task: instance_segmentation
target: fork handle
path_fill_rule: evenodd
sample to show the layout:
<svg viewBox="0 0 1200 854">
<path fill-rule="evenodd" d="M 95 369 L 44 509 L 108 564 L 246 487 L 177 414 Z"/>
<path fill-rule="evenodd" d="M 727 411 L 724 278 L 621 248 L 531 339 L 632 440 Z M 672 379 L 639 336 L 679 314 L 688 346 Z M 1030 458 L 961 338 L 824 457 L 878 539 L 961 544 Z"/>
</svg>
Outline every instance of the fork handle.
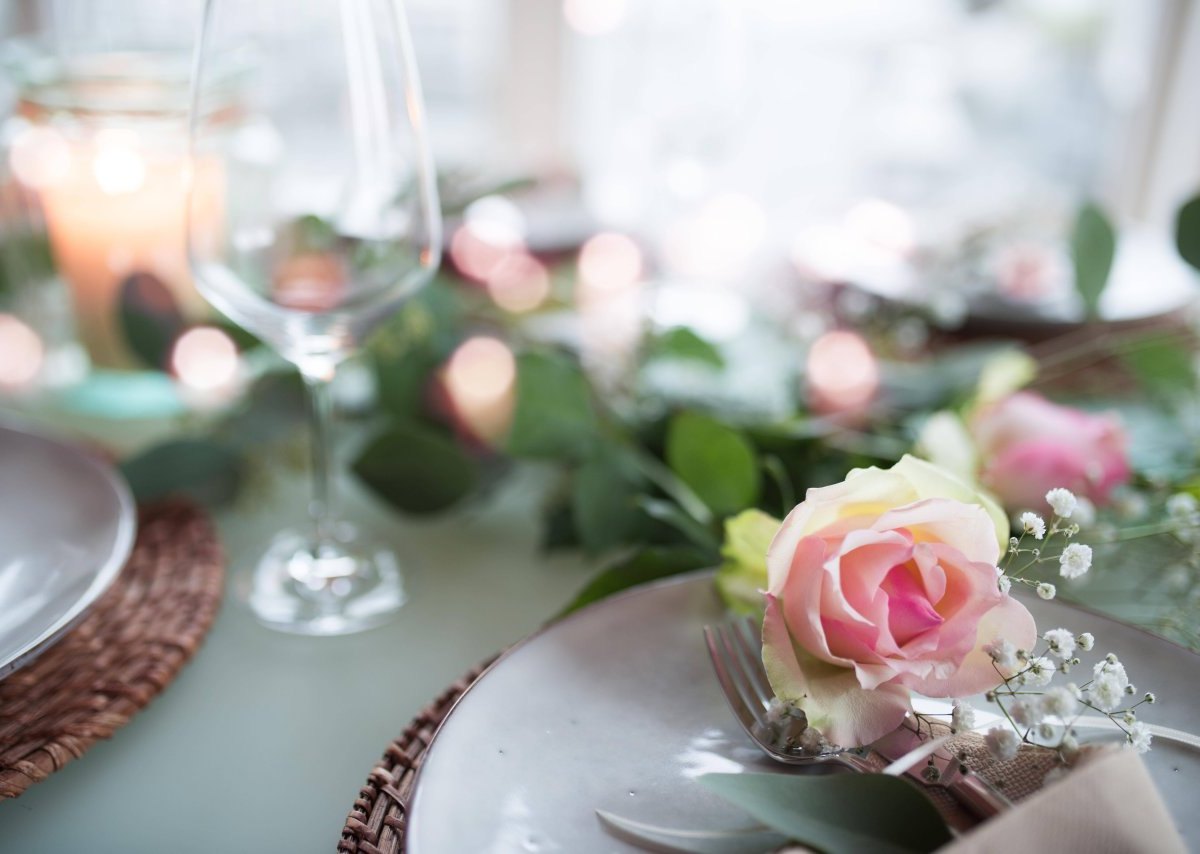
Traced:
<svg viewBox="0 0 1200 854">
<path fill-rule="evenodd" d="M 991 818 L 1013 806 L 1012 802 L 983 779 L 972 773 L 958 776 L 946 785 L 947 791 L 954 797 L 956 801 L 973 815 L 981 820 Z"/>
</svg>

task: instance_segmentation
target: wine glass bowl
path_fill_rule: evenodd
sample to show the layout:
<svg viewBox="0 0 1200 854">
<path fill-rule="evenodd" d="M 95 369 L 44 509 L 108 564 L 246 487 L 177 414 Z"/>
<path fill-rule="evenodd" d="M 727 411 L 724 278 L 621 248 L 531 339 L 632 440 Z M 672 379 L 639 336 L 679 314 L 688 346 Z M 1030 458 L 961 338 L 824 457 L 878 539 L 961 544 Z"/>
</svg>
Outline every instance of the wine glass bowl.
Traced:
<svg viewBox="0 0 1200 854">
<path fill-rule="evenodd" d="M 366 628 L 388 618 L 404 601 L 401 572 L 392 552 L 366 543 L 334 513 L 330 385 L 338 364 L 356 351 L 370 332 L 430 279 L 440 260 L 441 222 L 420 86 L 401 0 L 262 0 L 251 5 L 233 0 L 207 0 L 193 74 L 188 243 L 197 288 L 220 312 L 257 335 L 300 370 L 312 398 L 313 486 L 309 528 L 278 535 L 255 571 L 249 603 L 261 621 L 273 627 L 305 634 L 338 634 Z"/>
</svg>

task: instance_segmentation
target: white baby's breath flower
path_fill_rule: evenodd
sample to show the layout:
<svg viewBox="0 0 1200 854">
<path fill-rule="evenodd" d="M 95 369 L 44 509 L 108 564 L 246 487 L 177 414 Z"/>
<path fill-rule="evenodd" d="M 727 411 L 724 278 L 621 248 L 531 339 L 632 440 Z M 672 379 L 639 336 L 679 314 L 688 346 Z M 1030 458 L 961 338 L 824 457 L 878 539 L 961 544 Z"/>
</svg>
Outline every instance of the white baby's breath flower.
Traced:
<svg viewBox="0 0 1200 854">
<path fill-rule="evenodd" d="M 1049 651 L 1060 659 L 1069 659 L 1075 651 L 1076 645 L 1075 636 L 1068 630 L 1061 628 L 1047 630 L 1042 636 L 1049 646 Z"/>
<path fill-rule="evenodd" d="M 1065 734 L 1061 742 L 1059 748 L 1064 758 L 1071 762 L 1079 753 L 1079 744 L 1075 737 L 1069 734 Z"/>
<path fill-rule="evenodd" d="M 1008 727 L 995 727 L 988 731 L 985 737 L 986 746 L 993 757 L 1000 760 L 1010 760 L 1016 756 L 1020 745 L 1020 741 L 1016 733 Z"/>
<path fill-rule="evenodd" d="M 1079 648 L 1084 651 L 1089 651 L 1093 649 L 1094 643 L 1094 636 L 1088 632 L 1084 632 L 1076 637 L 1076 642 Z"/>
<path fill-rule="evenodd" d="M 953 704 L 951 719 L 951 725 L 954 730 L 958 732 L 963 732 L 971 730 L 974 726 L 975 722 L 975 708 L 968 702 L 960 700 L 956 700 Z"/>
<path fill-rule="evenodd" d="M 1089 690 L 1089 701 L 1103 711 L 1108 712 L 1114 710 L 1121 702 L 1124 696 L 1124 691 L 1116 677 L 1109 673 L 1105 673 L 1094 680 Z"/>
<path fill-rule="evenodd" d="M 1025 533 L 1030 534 L 1037 540 L 1042 540 L 1046 532 L 1046 525 L 1042 517 L 1032 512 L 1026 512 L 1021 515 L 1019 520 Z"/>
<path fill-rule="evenodd" d="M 1110 653 L 1093 667 L 1093 676 L 1098 679 L 1103 676 L 1108 675 L 1116 679 L 1119 690 L 1123 692 L 1128 688 L 1130 683 L 1125 667 L 1114 654 Z"/>
<path fill-rule="evenodd" d="M 1012 582 L 1010 578 L 1005 575 L 1001 575 L 998 579 L 997 584 L 1001 594 L 1006 596 L 1010 594 Z"/>
<path fill-rule="evenodd" d="M 1016 666 L 1016 647 L 1009 641 L 1002 638 L 996 638 L 985 645 L 983 649 L 1001 670 L 1010 670 Z"/>
<path fill-rule="evenodd" d="M 1013 721 L 1022 727 L 1031 728 L 1040 723 L 1043 717 L 1042 706 L 1037 697 L 1016 701 L 1009 709 L 1009 714 Z"/>
<path fill-rule="evenodd" d="M 1191 525 L 1200 522 L 1200 505 L 1195 496 L 1189 493 L 1178 493 L 1171 496 L 1166 503 L 1166 508 L 1169 518 L 1178 525 Z"/>
<path fill-rule="evenodd" d="M 1036 590 L 1038 596 L 1045 600 L 1051 600 L 1055 598 L 1056 594 L 1056 586 L 1047 582 L 1042 582 L 1037 585 Z"/>
<path fill-rule="evenodd" d="M 1038 736 L 1045 741 L 1052 740 L 1055 734 L 1055 729 L 1053 725 L 1049 723 L 1043 722 L 1038 727 Z"/>
<path fill-rule="evenodd" d="M 1025 679 L 1026 684 L 1036 687 L 1045 686 L 1050 682 L 1056 670 L 1055 666 L 1052 660 L 1044 656 L 1031 659 L 1028 663 Z"/>
<path fill-rule="evenodd" d="M 1078 707 L 1078 702 L 1076 692 L 1072 690 L 1074 685 L 1068 686 L 1057 686 L 1049 689 L 1042 697 L 1042 706 L 1045 713 L 1060 719 L 1067 719 L 1075 713 Z"/>
<path fill-rule="evenodd" d="M 1075 510 L 1078 504 L 1076 496 L 1070 491 L 1064 488 L 1056 488 L 1050 490 L 1045 497 L 1047 502 L 1056 515 L 1062 518 L 1069 518 Z"/>
<path fill-rule="evenodd" d="M 1146 724 L 1139 722 L 1135 722 L 1130 728 L 1128 739 L 1130 744 L 1137 753 L 1146 753 L 1151 747 L 1152 736 Z"/>
<path fill-rule="evenodd" d="M 1087 545 L 1076 543 L 1071 543 L 1065 548 L 1060 556 L 1060 573 L 1064 578 L 1073 579 L 1081 576 L 1087 573 L 1091 566 L 1092 560 L 1092 549 Z"/>
<path fill-rule="evenodd" d="M 1156 702 L 1156 698 L 1155 694 L 1151 692 L 1147 692 L 1144 697 L 1144 701 L 1149 704 L 1153 704 Z"/>
</svg>

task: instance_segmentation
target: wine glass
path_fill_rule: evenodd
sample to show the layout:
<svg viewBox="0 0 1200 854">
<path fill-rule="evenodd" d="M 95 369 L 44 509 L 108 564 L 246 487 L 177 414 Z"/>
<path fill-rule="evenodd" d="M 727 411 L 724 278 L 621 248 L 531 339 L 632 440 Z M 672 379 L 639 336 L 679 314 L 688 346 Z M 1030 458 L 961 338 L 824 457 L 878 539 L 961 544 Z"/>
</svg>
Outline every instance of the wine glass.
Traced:
<svg viewBox="0 0 1200 854">
<path fill-rule="evenodd" d="M 401 572 L 393 552 L 367 542 L 337 516 L 333 489 L 330 385 L 338 365 L 357 350 L 366 335 L 429 280 L 440 260 L 441 220 L 420 87 L 402 0 L 206 0 L 193 77 L 188 216 L 189 257 L 199 291 L 220 311 L 261 338 L 300 370 L 311 397 L 313 487 L 308 528 L 278 534 L 254 571 L 249 602 L 258 619 L 272 628 L 309 635 L 343 634 L 369 628 L 389 618 L 406 600 Z"/>
</svg>

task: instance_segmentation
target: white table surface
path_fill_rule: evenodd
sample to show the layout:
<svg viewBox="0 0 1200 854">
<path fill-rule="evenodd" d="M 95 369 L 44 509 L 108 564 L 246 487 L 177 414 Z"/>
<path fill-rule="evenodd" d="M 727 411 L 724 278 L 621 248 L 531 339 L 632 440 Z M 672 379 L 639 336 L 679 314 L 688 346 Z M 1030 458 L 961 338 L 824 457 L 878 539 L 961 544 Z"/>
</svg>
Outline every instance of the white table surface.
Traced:
<svg viewBox="0 0 1200 854">
<path fill-rule="evenodd" d="M 574 595 L 596 569 L 574 554 L 543 555 L 537 545 L 536 479 L 525 474 L 483 503 L 433 521 L 407 521 L 360 494 L 346 496 L 347 517 L 408 554 L 409 601 L 392 624 L 358 635 L 317 639 L 279 634 L 257 625 L 238 594 L 237 585 L 277 524 L 303 515 L 304 481 L 284 482 L 242 508 L 218 515 L 221 533 L 231 559 L 225 599 L 212 630 L 194 658 L 165 691 L 114 736 L 14 800 L 0 803 L 0 851 L 9 854 L 61 854 L 68 852 L 183 854 L 330 852 L 368 771 L 415 713 L 458 676 L 485 657 L 534 630 Z"/>
</svg>

